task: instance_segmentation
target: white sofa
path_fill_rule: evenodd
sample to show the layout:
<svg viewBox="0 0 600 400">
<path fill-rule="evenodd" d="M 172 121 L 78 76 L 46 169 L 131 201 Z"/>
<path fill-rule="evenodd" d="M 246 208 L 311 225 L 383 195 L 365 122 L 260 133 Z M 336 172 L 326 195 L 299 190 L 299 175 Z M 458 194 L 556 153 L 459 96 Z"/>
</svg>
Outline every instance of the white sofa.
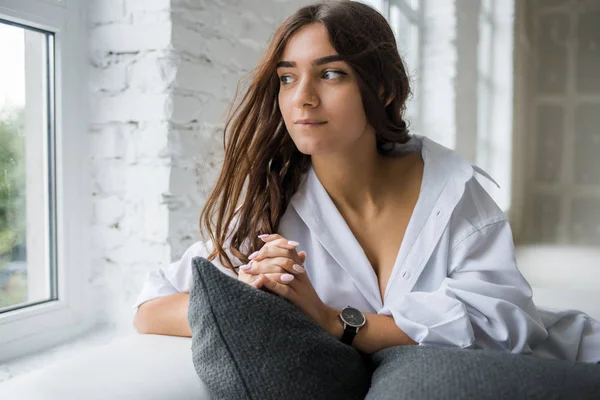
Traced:
<svg viewBox="0 0 600 400">
<path fill-rule="evenodd" d="M 526 246 L 517 248 L 516 256 L 520 270 L 532 286 L 534 294 L 534 302 L 538 305 L 560 309 L 574 309 L 583 311 L 595 318 L 600 320 L 600 247 L 556 246 L 541 245 L 537 246 Z"/>
<path fill-rule="evenodd" d="M 195 373 L 191 359 L 191 339 L 150 335 L 133 335 L 56 363 L 41 370 L 21 376 L 0 384 L 0 400 L 70 400 L 87 399 L 133 400 L 137 399 L 154 400 L 164 399 L 177 400 L 191 399 L 210 400 L 210 394 Z M 600 320 L 600 249 L 567 247 L 550 247 L 539 246 L 519 248 L 517 252 L 520 268 L 534 288 L 534 299 L 537 304 L 551 307 L 580 309 Z"/>
</svg>

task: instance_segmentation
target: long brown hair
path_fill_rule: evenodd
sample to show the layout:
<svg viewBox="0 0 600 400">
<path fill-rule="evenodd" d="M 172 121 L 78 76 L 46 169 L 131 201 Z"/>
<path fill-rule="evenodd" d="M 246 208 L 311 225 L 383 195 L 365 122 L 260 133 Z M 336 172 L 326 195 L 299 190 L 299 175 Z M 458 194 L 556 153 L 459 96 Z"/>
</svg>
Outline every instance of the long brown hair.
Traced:
<svg viewBox="0 0 600 400">
<path fill-rule="evenodd" d="M 352 1 L 327 1 L 303 7 L 293 14 L 277 29 L 269 46 L 257 68 L 251 73 L 249 86 L 242 99 L 228 116 L 224 132 L 224 163 L 216 184 L 201 213 L 200 222 L 201 231 L 207 232 L 214 248 L 208 259 L 212 260 L 218 255 L 223 264 L 236 271 L 224 248 L 242 262 L 248 262 L 247 255 L 256 250 L 264 243 L 256 235 L 277 232 L 280 221 L 312 160 L 297 149 L 286 129 L 278 104 L 279 80 L 276 71 L 276 66 L 288 41 L 295 32 L 310 24 L 321 23 L 326 27 L 333 47 L 355 72 L 368 121 L 376 133 L 378 150 L 383 153 L 394 143 L 405 143 L 409 138 L 407 124 L 403 118 L 406 101 L 410 93 L 409 80 L 392 31 L 384 17 L 367 5 Z M 390 98 L 394 99 L 387 105 Z"/>
</svg>

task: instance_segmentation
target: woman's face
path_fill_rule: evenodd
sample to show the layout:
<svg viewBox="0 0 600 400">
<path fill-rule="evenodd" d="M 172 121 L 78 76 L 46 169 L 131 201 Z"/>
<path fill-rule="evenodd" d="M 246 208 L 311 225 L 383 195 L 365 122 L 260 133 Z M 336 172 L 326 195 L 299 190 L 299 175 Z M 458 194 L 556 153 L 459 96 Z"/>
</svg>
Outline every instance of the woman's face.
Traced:
<svg viewBox="0 0 600 400">
<path fill-rule="evenodd" d="M 277 69 L 280 82 L 280 88 L 278 97 L 279 105 L 287 129 L 300 152 L 310 155 L 316 155 L 343 152 L 358 144 L 359 140 L 365 133 L 370 134 L 359 88 L 353 72 L 348 64 L 338 59 L 338 54 L 331 45 L 326 28 L 320 22 L 304 27 L 291 37 L 285 48 Z"/>
</svg>

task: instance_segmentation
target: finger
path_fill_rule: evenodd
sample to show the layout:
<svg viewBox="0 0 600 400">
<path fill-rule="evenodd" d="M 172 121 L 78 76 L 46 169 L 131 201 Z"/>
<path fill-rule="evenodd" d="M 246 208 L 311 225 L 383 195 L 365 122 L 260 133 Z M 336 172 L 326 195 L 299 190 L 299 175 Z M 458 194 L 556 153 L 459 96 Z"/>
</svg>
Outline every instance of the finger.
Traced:
<svg viewBox="0 0 600 400">
<path fill-rule="evenodd" d="M 250 283 L 257 278 L 253 275 L 247 274 L 242 268 L 241 269 L 242 265 L 238 271 L 238 280 L 239 280 L 246 283 Z"/>
<path fill-rule="evenodd" d="M 286 238 L 281 237 L 277 239 L 269 242 L 264 245 L 267 246 L 277 246 L 286 249 L 295 250 L 298 245 L 299 247 L 299 243 L 296 241 L 286 239 Z"/>
<path fill-rule="evenodd" d="M 295 280 L 294 276 L 289 274 L 275 273 L 268 274 L 262 274 L 258 276 L 255 280 L 250 283 L 250 285 L 257 288 L 261 288 L 265 286 L 265 282 L 270 281 L 276 282 L 282 285 L 288 285 Z"/>
<path fill-rule="evenodd" d="M 244 283 L 257 288 L 261 288 L 263 286 L 263 282 L 260 280 L 265 278 L 261 275 L 252 275 L 246 274 L 242 271 L 241 270 L 238 276 L 238 280 L 242 281 Z"/>
<path fill-rule="evenodd" d="M 258 276 L 257 278 L 250 282 L 248 282 L 249 285 L 258 289 L 260 289 L 263 285 L 264 284 L 264 280 L 263 276 Z"/>
<path fill-rule="evenodd" d="M 278 234 L 265 234 L 258 236 L 261 240 L 268 244 L 276 244 L 281 246 L 285 248 L 294 248 L 300 244 L 295 241 L 289 240 Z"/>
<path fill-rule="evenodd" d="M 295 281 L 295 276 L 287 273 L 274 273 L 272 274 L 264 274 L 265 278 L 279 283 L 284 285 L 288 285 Z"/>
<path fill-rule="evenodd" d="M 240 267 L 241 270 L 247 274 L 256 275 L 263 273 L 287 273 L 295 275 L 298 274 L 304 274 L 305 270 L 303 266 L 288 258 L 269 258 L 262 261 L 257 261 L 253 260 L 247 265 Z"/>
<path fill-rule="evenodd" d="M 288 271 L 281 265 L 290 260 L 282 258 L 280 259 L 267 259 L 263 261 L 259 262 L 253 260 L 248 264 L 239 268 L 247 274 L 253 275 L 257 275 L 267 273 L 285 273 Z M 284 260 L 281 262 L 277 262 L 273 260 Z"/>
<path fill-rule="evenodd" d="M 249 255 L 248 259 L 252 261 L 260 261 L 264 260 L 268 258 L 287 258 L 293 261 L 297 264 L 302 264 L 302 262 L 296 250 L 288 248 L 284 248 L 277 246 L 268 246 L 264 245 L 260 250 Z"/>
<path fill-rule="evenodd" d="M 277 234 L 262 234 L 257 237 L 266 243 L 272 242 L 272 241 L 283 238 L 281 235 Z"/>
<path fill-rule="evenodd" d="M 295 255 L 280 257 L 272 257 L 266 258 L 261 261 L 253 260 L 249 263 L 250 268 L 244 268 L 248 271 L 260 271 L 260 268 L 265 268 L 265 272 L 287 272 L 291 274 L 302 274 L 306 272 L 302 264 L 301 258 L 297 254 Z M 274 267 L 277 270 L 273 270 Z"/>
<path fill-rule="evenodd" d="M 250 279 L 244 282 L 247 284 L 256 288 L 261 288 L 264 284 L 265 279 L 266 279 L 265 275 L 252 275 Z"/>
<path fill-rule="evenodd" d="M 304 274 L 306 271 L 299 259 L 297 256 L 298 260 L 291 259 L 287 257 L 276 257 L 274 258 L 267 258 L 262 261 L 257 261 L 253 260 L 249 263 L 250 267 L 248 270 L 252 273 L 257 273 L 253 271 L 262 271 L 264 268 L 264 272 L 280 272 L 285 273 L 285 272 L 296 275 L 297 274 Z"/>
<path fill-rule="evenodd" d="M 298 255 L 302 265 L 303 264 L 304 264 L 306 260 L 306 253 L 305 251 L 301 251 L 297 253 L 299 254 Z"/>
<path fill-rule="evenodd" d="M 263 283 L 264 287 L 276 294 L 283 297 L 293 301 L 295 297 L 295 293 L 291 286 L 266 277 Z"/>
</svg>

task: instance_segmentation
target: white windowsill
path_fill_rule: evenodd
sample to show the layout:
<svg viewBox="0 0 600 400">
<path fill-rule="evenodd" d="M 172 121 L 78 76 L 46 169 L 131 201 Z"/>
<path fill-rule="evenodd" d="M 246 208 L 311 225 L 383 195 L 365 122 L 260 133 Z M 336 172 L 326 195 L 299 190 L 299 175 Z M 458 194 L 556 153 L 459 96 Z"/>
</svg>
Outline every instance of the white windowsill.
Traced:
<svg viewBox="0 0 600 400">
<path fill-rule="evenodd" d="M 118 337 L 119 333 L 107 326 L 98 326 L 65 343 L 62 343 L 38 353 L 17 358 L 0 364 L 0 386 L 3 382 L 45 367 L 57 361 L 68 358 L 77 354 L 82 350 L 101 346 L 106 344 Z"/>
</svg>

